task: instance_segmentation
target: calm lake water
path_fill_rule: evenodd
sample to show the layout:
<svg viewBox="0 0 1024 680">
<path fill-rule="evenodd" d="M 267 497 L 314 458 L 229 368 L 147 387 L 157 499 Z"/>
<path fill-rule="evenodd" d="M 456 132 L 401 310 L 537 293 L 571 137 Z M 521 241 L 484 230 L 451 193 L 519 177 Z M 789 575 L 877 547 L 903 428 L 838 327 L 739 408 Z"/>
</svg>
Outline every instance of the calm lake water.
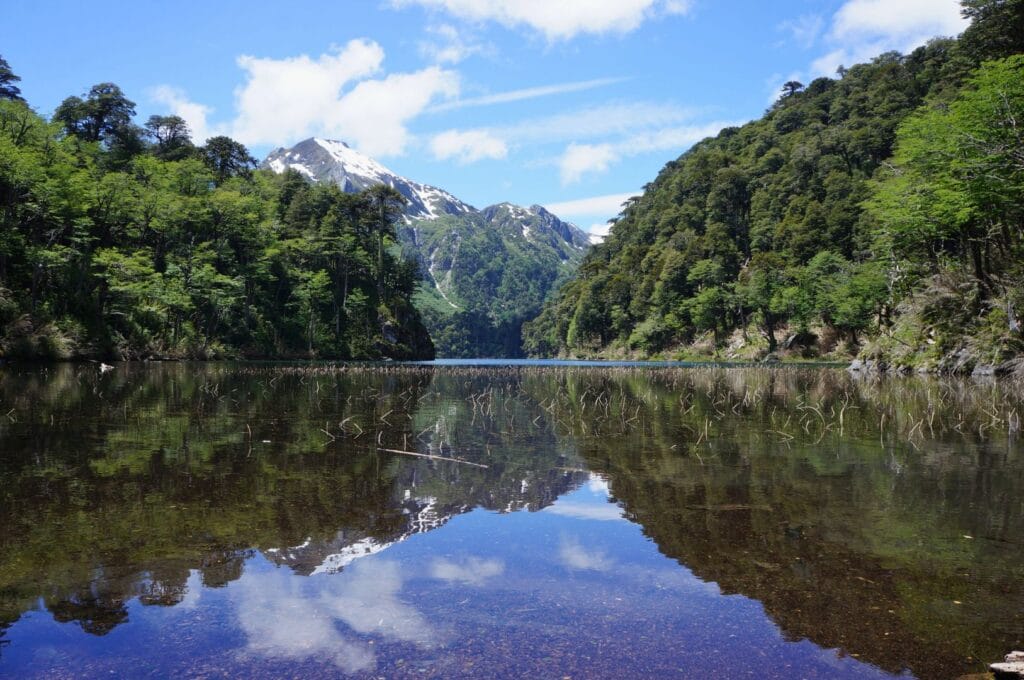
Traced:
<svg viewBox="0 0 1024 680">
<path fill-rule="evenodd" d="M 102 375 L 95 365 L 0 368 L 0 675 L 15 677 L 567 677 L 943 678 L 976 672 L 1024 643 L 1024 446 L 1018 438 L 1024 403 L 1019 389 L 996 384 L 905 379 L 861 382 L 835 369 L 557 366 L 173 364 L 120 365 Z"/>
</svg>

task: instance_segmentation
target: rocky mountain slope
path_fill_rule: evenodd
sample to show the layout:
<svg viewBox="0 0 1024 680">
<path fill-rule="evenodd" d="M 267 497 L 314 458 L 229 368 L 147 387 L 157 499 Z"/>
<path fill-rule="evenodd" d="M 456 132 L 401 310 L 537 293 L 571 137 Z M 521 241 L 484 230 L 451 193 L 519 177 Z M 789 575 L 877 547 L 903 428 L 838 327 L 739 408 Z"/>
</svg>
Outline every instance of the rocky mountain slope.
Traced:
<svg viewBox="0 0 1024 680">
<path fill-rule="evenodd" d="M 587 234 L 572 224 L 564 222 L 540 206 L 523 207 L 504 202 L 478 210 L 444 190 L 404 178 L 340 141 L 312 138 L 287 149 L 277 149 L 264 160 L 264 166 L 279 173 L 291 168 L 315 182 L 334 182 L 345 191 L 356 192 L 381 183 L 394 187 L 408 200 L 404 223 L 398 230 L 402 249 L 420 262 L 425 284 L 416 298 L 440 357 L 522 356 L 521 324 L 536 316 L 548 295 L 574 272 L 591 242 Z"/>
</svg>

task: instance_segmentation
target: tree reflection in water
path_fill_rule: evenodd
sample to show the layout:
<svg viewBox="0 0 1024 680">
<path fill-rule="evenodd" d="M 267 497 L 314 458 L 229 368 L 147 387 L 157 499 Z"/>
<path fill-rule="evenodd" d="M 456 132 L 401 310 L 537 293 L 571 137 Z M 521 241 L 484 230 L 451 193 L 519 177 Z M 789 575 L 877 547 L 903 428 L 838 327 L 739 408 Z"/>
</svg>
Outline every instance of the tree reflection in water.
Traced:
<svg viewBox="0 0 1024 680">
<path fill-rule="evenodd" d="M 41 603 L 53 618 L 100 637 L 131 621 L 129 603 L 189 608 L 200 590 L 229 587 L 250 652 L 297 658 L 330 658 L 344 672 L 368 671 L 378 657 L 367 638 L 378 636 L 430 653 L 451 641 L 449 633 L 402 596 L 402 568 L 385 557 L 359 563 L 478 507 L 503 514 L 525 509 L 563 518 L 636 522 L 663 553 L 723 591 L 757 599 L 789 640 L 807 639 L 897 673 L 906 668 L 925 678 L 966 672 L 1020 644 L 1024 635 L 1024 506 L 1024 461 L 1017 433 L 1024 408 L 1018 386 L 909 379 L 861 382 L 834 370 L 640 369 L 211 365 L 122 366 L 102 376 L 89 366 L 7 369 L 0 375 L 2 492 L 0 503 L 0 635 Z M 512 577 L 502 560 L 477 556 L 434 555 L 423 568 L 434 581 L 470 588 Z M 558 539 L 556 559 L 572 574 L 608 572 L 620 557 L 566 534 Z M 587 482 L 614 505 L 576 505 L 559 497 Z M 384 448 L 460 458 L 489 466 L 482 468 L 384 453 Z M 292 577 L 343 572 L 349 578 L 305 591 Z"/>
</svg>

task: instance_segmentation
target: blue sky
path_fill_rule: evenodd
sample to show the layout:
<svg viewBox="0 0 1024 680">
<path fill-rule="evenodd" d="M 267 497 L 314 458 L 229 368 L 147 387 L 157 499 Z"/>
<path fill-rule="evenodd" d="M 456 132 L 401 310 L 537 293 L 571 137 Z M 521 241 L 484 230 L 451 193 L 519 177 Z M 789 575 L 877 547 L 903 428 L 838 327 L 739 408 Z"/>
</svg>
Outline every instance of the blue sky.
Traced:
<svg viewBox="0 0 1024 680">
<path fill-rule="evenodd" d="M 213 134 L 228 134 L 245 143 L 257 157 L 314 135 L 345 140 L 406 177 L 441 187 L 479 207 L 503 201 L 544 205 L 585 228 L 597 230 L 668 161 L 722 127 L 760 117 L 786 79 L 810 80 L 892 49 L 907 51 L 936 35 L 955 35 L 964 28 L 957 0 L 378 0 L 264 2 L 180 0 L 176 3 L 3 0 L 0 21 L 0 52 L 22 79 L 22 94 L 41 113 L 48 116 L 64 97 L 82 93 L 97 82 L 114 81 L 136 102 L 140 122 L 153 113 L 177 113 L 188 121 L 198 142 Z"/>
</svg>

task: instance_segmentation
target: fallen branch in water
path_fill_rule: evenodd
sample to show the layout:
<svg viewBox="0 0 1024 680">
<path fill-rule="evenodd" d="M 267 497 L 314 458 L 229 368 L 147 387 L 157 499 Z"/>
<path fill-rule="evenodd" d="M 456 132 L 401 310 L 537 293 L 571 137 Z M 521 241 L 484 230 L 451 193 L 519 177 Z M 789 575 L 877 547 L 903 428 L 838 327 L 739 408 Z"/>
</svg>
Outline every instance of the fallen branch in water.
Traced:
<svg viewBox="0 0 1024 680">
<path fill-rule="evenodd" d="M 488 465 L 476 463 L 455 458 L 446 457 L 407 451 L 378 447 L 378 451 L 417 457 L 428 459 L 459 463 L 485 469 L 489 468 Z"/>
</svg>

